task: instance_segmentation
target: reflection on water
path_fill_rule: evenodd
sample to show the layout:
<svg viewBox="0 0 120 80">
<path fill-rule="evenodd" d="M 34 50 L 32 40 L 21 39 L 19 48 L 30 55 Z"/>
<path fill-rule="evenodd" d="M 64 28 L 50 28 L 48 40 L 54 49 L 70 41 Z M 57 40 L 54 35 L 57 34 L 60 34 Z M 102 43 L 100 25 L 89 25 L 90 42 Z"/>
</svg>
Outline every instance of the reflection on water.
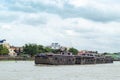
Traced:
<svg viewBox="0 0 120 80">
<path fill-rule="evenodd" d="M 56 66 L 42 65 L 36 66 L 34 63 L 34 61 L 16 61 L 18 62 L 12 61 L 0 61 L 0 80 L 120 80 L 120 62 L 115 62 L 112 64 L 105 64 L 89 65 L 68 65 Z"/>
</svg>

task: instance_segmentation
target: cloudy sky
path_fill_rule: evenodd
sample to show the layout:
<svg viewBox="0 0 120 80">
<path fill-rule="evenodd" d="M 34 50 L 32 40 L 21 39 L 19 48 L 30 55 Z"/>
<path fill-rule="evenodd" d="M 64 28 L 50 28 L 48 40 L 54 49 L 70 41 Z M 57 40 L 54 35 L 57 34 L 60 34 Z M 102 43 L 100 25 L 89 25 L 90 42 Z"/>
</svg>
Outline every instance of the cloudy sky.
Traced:
<svg viewBox="0 0 120 80">
<path fill-rule="evenodd" d="M 50 45 L 53 42 L 57 42 L 61 44 L 61 45 L 65 45 L 70 47 L 74 47 L 80 50 L 97 50 L 100 52 L 119 52 L 120 50 L 120 0 L 0 0 L 0 39 L 6 39 L 11 45 L 20 46 L 24 45 L 26 43 L 34 43 L 46 45 Z"/>
</svg>

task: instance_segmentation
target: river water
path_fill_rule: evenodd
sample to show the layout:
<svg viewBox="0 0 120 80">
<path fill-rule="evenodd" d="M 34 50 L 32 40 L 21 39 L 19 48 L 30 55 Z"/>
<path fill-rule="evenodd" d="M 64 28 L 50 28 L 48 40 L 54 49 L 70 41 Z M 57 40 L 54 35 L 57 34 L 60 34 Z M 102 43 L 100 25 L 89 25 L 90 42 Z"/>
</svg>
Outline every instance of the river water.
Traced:
<svg viewBox="0 0 120 80">
<path fill-rule="evenodd" d="M 63 65 L 57 66 L 51 65 L 53 66 L 47 65 L 42 65 L 36 66 L 34 63 L 34 61 L 16 61 L 18 62 L 14 61 L 0 61 L 0 80 L 120 80 L 120 62 L 115 62 L 112 64 L 105 64 L 89 65 Z"/>
</svg>

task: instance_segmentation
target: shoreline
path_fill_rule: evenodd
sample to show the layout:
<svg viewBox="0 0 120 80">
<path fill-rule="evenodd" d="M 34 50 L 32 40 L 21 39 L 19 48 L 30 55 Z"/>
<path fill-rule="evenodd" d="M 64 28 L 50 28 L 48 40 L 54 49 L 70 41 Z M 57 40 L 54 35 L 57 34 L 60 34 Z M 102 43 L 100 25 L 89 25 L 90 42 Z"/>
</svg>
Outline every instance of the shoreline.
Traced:
<svg viewBox="0 0 120 80">
<path fill-rule="evenodd" d="M 30 58 L 32 57 L 28 58 L 24 57 L 16 57 L 4 56 L 0 56 L 0 61 L 17 61 L 15 60 L 20 61 L 33 61 L 34 59 L 34 57 Z"/>
</svg>

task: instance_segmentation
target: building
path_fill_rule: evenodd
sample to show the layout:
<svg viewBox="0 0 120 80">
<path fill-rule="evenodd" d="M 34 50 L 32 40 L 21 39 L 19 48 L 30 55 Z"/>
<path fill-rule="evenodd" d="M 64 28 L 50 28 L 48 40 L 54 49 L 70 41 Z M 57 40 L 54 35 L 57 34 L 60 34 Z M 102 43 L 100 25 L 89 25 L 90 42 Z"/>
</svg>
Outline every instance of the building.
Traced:
<svg viewBox="0 0 120 80">
<path fill-rule="evenodd" d="M 20 47 L 10 46 L 10 50 L 11 48 L 14 52 L 12 53 L 16 53 L 15 56 L 16 56 L 23 52 L 23 47 Z"/>
<path fill-rule="evenodd" d="M 0 44 L 6 47 L 9 51 L 8 55 L 11 56 L 16 56 L 20 54 L 23 50 L 23 48 L 21 47 L 10 46 L 10 44 L 5 41 L 7 40 L 4 39 L 2 40 L 0 40 Z"/>
<path fill-rule="evenodd" d="M 15 48 L 11 48 L 7 49 L 9 50 L 9 55 L 12 56 L 17 56 L 17 53 L 15 52 Z"/>
<path fill-rule="evenodd" d="M 98 51 L 92 51 L 82 50 L 78 52 L 78 55 L 85 54 L 98 54 Z"/>
<path fill-rule="evenodd" d="M 57 43 L 52 43 L 50 47 L 53 49 L 60 49 L 61 46 Z"/>
</svg>

